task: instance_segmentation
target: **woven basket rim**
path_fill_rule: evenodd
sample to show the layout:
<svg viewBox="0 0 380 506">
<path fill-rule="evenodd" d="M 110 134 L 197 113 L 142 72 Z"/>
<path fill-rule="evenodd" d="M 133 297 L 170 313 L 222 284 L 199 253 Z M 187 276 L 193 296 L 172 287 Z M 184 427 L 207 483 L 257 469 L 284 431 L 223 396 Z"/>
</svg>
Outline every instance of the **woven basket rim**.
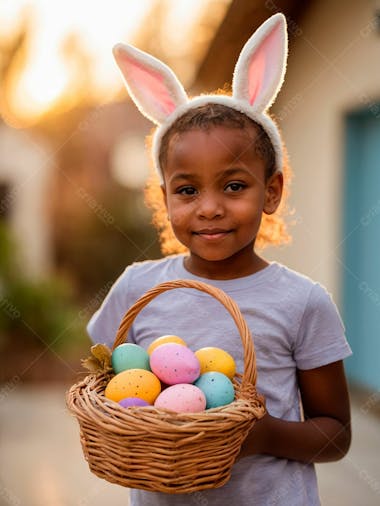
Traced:
<svg viewBox="0 0 380 506">
<path fill-rule="evenodd" d="M 227 417 L 233 413 L 235 420 L 241 415 L 242 419 L 251 416 L 256 417 L 264 405 L 264 398 L 258 394 L 254 386 L 241 393 L 235 377 L 233 382 L 235 393 L 238 389 L 239 398 L 226 405 L 194 413 L 176 413 L 172 411 L 152 406 L 132 407 L 127 410 L 114 401 L 107 398 L 100 392 L 105 390 L 103 386 L 113 374 L 112 372 L 91 373 L 70 388 L 66 396 L 69 407 L 79 415 L 78 411 L 85 409 L 82 401 L 79 408 L 76 404 L 83 396 L 83 392 L 86 391 L 86 401 L 87 413 L 95 417 L 97 413 L 103 413 L 121 420 L 128 420 L 138 417 L 147 418 L 154 414 L 161 424 L 166 424 L 167 428 L 175 426 L 178 431 L 186 430 L 195 424 L 213 423 L 222 419 L 228 424 Z M 242 376 L 237 373 L 237 377 Z"/>
</svg>

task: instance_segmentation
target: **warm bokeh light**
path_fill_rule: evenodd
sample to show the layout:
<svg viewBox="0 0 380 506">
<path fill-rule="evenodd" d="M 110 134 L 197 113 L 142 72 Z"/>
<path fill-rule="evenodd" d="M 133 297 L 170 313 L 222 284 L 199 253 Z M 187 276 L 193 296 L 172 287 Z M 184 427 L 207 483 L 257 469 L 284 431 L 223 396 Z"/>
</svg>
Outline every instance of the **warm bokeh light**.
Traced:
<svg viewBox="0 0 380 506">
<path fill-rule="evenodd" d="M 12 26 L 17 27 L 16 20 L 25 9 L 32 14 L 30 39 L 25 63 L 21 61 L 16 61 L 11 81 L 10 105 L 15 114 L 26 119 L 37 117 L 53 106 L 71 84 L 70 67 L 69 62 L 65 61 L 63 51 L 67 38 L 74 34 L 78 37 L 80 47 L 94 62 L 94 92 L 102 92 L 111 85 L 115 77 L 113 63 L 110 53 L 113 44 L 120 39 L 132 39 L 142 20 L 153 3 L 149 0 L 130 1 L 114 0 L 107 2 L 94 2 L 90 0 L 55 2 L 47 0 L 12 0 L 12 2 L 0 2 L 0 18 L 4 13 Z"/>
<path fill-rule="evenodd" d="M 219 13 L 227 8 L 230 0 L 112 0 L 106 2 L 95 2 L 91 0 L 67 0 L 63 2 L 53 2 L 49 0 L 1 0 L 0 5 L 0 39 L 7 39 L 19 29 L 22 19 L 26 22 L 28 40 L 25 48 L 16 56 L 11 64 L 8 79 L 4 81 L 8 118 L 15 117 L 24 126 L 32 124 L 48 111 L 63 106 L 68 97 L 80 95 L 78 101 L 90 103 L 111 100 L 122 84 L 111 54 L 111 48 L 118 41 L 133 43 L 136 37 L 153 26 L 149 14 L 160 10 L 162 14 L 159 27 L 161 52 L 171 54 L 171 64 L 178 62 L 178 70 L 184 83 L 194 75 L 194 61 L 190 56 L 195 45 L 194 33 L 197 32 L 198 40 L 203 38 L 198 23 L 212 5 L 214 23 L 218 22 Z M 203 32 L 207 34 L 207 25 Z"/>
<path fill-rule="evenodd" d="M 30 117 L 35 117 L 39 115 L 54 104 L 57 99 L 62 95 L 68 83 L 68 76 L 64 63 L 54 59 L 50 48 L 46 48 L 49 50 L 40 52 L 37 59 L 27 65 L 14 85 L 11 96 L 11 102 L 17 113 L 23 116 Z M 46 61 L 50 61 L 47 74 Z"/>
</svg>

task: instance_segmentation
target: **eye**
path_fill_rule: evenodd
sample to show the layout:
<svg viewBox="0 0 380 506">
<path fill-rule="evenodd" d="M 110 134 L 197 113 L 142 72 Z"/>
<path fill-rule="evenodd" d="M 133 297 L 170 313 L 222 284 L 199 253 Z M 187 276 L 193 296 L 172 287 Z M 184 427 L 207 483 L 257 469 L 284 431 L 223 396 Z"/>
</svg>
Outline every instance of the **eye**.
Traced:
<svg viewBox="0 0 380 506">
<path fill-rule="evenodd" d="M 246 187 L 246 184 L 245 184 L 238 182 L 232 182 L 225 186 L 225 191 L 230 192 L 236 192 L 240 191 Z"/>
<path fill-rule="evenodd" d="M 188 196 L 195 195 L 197 191 L 194 187 L 190 186 L 184 186 L 186 187 L 182 187 L 176 190 L 175 193 L 179 193 L 177 194 Z"/>
</svg>

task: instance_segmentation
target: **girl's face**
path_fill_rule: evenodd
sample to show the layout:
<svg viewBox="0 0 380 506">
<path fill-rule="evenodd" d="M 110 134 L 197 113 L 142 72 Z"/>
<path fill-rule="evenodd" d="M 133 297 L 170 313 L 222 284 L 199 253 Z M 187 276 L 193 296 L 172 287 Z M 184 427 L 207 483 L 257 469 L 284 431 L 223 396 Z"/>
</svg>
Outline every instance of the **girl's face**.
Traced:
<svg viewBox="0 0 380 506">
<path fill-rule="evenodd" d="M 221 126 L 216 126 L 206 130 L 196 129 L 173 135 L 169 142 L 164 173 L 164 183 L 162 187 L 169 218 L 175 235 L 179 241 L 189 249 L 190 256 L 184 261 L 187 269 L 199 276 L 217 279 L 224 279 L 243 276 L 256 272 L 266 265 L 264 261 L 254 253 L 254 245 L 263 212 L 270 214 L 276 210 L 281 199 L 282 185 L 282 174 L 278 172 L 265 182 L 265 163 L 255 152 L 254 146 L 257 134 L 253 127 L 245 130 Z"/>
</svg>

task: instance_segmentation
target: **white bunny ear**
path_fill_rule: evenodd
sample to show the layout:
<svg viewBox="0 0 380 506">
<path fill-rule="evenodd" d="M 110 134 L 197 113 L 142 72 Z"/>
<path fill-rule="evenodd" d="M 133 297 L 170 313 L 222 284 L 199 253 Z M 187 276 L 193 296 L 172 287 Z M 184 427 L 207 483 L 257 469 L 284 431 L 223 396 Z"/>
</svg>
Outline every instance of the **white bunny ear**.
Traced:
<svg viewBox="0 0 380 506">
<path fill-rule="evenodd" d="M 256 31 L 247 42 L 241 52 L 235 67 L 233 82 L 233 97 L 237 99 L 246 101 L 256 110 L 263 112 L 272 104 L 280 89 L 283 81 L 286 67 L 287 51 L 287 39 L 286 20 L 283 14 L 277 13 L 264 22 Z"/>
<path fill-rule="evenodd" d="M 117 44 L 113 49 L 113 53 L 116 61 L 123 75 L 127 89 L 130 95 L 143 115 L 152 121 L 157 124 L 163 123 L 170 114 L 179 106 L 187 102 L 188 98 L 184 89 L 171 69 L 159 60 L 148 54 L 132 46 L 123 44 Z"/>
</svg>

